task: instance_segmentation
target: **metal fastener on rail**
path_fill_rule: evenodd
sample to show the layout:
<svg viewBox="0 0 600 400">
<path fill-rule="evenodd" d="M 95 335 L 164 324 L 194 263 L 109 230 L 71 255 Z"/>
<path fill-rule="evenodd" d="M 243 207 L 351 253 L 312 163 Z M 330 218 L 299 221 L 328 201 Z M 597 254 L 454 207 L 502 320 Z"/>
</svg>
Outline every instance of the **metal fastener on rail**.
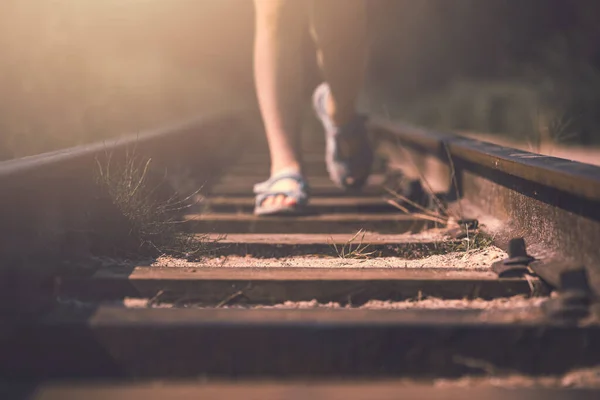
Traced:
<svg viewBox="0 0 600 400">
<path fill-rule="evenodd" d="M 536 259 L 528 254 L 527 253 L 526 246 L 524 238 L 514 238 L 510 240 L 508 247 L 508 253 L 509 257 L 503 260 L 493 263 L 491 269 L 500 277 L 519 277 L 524 275 L 530 273 L 529 264 Z"/>
<path fill-rule="evenodd" d="M 550 299 L 543 303 L 542 308 L 549 317 L 562 320 L 577 320 L 587 317 L 590 313 L 590 306 L 592 302 L 592 294 L 586 270 L 583 266 L 576 269 L 568 270 L 561 273 L 560 278 L 560 282 L 559 293 L 557 297 Z"/>
</svg>

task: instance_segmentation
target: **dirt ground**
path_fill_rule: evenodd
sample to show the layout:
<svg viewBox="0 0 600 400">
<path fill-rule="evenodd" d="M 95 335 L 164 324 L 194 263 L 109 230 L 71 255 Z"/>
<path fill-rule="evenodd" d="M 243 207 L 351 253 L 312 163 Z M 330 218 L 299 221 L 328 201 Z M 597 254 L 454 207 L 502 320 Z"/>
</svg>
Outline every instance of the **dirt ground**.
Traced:
<svg viewBox="0 0 600 400">
<path fill-rule="evenodd" d="M 538 387 L 549 388 L 600 388 L 600 365 L 595 367 L 578 369 L 565 373 L 567 374 L 553 376 L 535 377 L 517 374 L 500 376 L 496 376 L 493 370 L 489 370 L 491 376 L 476 377 L 472 376 L 468 376 L 457 379 L 438 379 L 433 382 L 435 387 L 444 388 L 455 388 L 496 387 L 507 389 L 528 388 Z M 481 368 L 486 370 L 486 366 L 482 365 Z"/>
<path fill-rule="evenodd" d="M 160 257 L 150 265 L 152 266 L 167 267 L 250 267 L 255 268 L 259 267 L 272 268 L 290 267 L 333 268 L 339 267 L 350 268 L 455 268 L 476 270 L 481 269 L 489 269 L 492 263 L 508 256 L 504 251 L 494 246 L 490 246 L 486 248 L 456 252 L 440 255 L 434 255 L 421 259 L 411 260 L 394 257 L 366 258 L 325 258 L 317 256 L 303 256 L 284 258 L 271 258 L 271 259 L 235 256 L 208 258 L 199 262 L 191 262 L 181 259 L 166 256 Z"/>
<path fill-rule="evenodd" d="M 401 310 L 416 309 L 439 310 L 445 309 L 462 310 L 508 311 L 519 311 L 536 312 L 547 297 L 536 297 L 528 298 L 524 296 L 515 296 L 508 298 L 501 298 L 490 300 L 475 299 L 471 300 L 464 299 L 460 300 L 448 300 L 433 298 L 429 298 L 418 300 L 409 300 L 397 302 L 372 300 L 360 306 L 343 305 L 334 302 L 326 303 L 320 303 L 316 300 L 295 302 L 289 301 L 273 305 L 240 305 L 224 306 L 219 308 L 242 308 L 265 309 L 314 309 L 318 308 L 333 309 L 356 309 L 379 310 Z M 176 306 L 166 303 L 157 303 L 145 298 L 126 298 L 121 302 L 115 303 L 116 306 L 122 306 L 128 308 L 172 308 Z M 196 307 L 192 304 L 185 307 Z"/>
</svg>

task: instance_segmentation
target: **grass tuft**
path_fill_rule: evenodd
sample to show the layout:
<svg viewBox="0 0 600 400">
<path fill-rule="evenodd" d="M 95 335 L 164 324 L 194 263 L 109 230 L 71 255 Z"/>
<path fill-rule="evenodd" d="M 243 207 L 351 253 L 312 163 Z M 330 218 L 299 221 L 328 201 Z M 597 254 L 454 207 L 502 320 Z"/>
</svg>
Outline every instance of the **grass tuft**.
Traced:
<svg viewBox="0 0 600 400">
<path fill-rule="evenodd" d="M 493 238 L 480 232 L 477 232 L 472 235 L 469 235 L 469 231 L 467 231 L 467 237 L 463 238 L 452 251 L 459 252 L 463 252 L 468 253 L 474 251 L 485 249 L 493 244 Z"/>
<path fill-rule="evenodd" d="M 342 259 L 365 259 L 375 254 L 377 251 L 369 251 L 369 245 L 363 243 L 366 232 L 362 228 L 351 238 L 345 243 L 339 246 L 333 242 L 333 240 L 328 240 L 329 244 L 335 251 L 338 257 Z"/>
<path fill-rule="evenodd" d="M 149 251 L 154 254 L 191 259 L 201 258 L 209 249 L 211 244 L 222 239 L 222 237 L 212 238 L 208 234 L 200 235 L 188 232 L 183 229 L 181 216 L 184 211 L 195 205 L 195 199 L 201 188 L 182 199 L 176 191 L 164 200 L 157 200 L 158 196 L 156 192 L 163 182 L 156 184 L 150 178 L 152 159 L 139 157 L 134 149 L 126 152 L 124 162 L 116 163 L 112 161 L 112 154 L 108 154 L 105 162 L 96 159 L 98 170 L 98 182 L 106 191 L 110 199 L 127 223 L 128 235 L 138 243 L 140 252 Z"/>
</svg>

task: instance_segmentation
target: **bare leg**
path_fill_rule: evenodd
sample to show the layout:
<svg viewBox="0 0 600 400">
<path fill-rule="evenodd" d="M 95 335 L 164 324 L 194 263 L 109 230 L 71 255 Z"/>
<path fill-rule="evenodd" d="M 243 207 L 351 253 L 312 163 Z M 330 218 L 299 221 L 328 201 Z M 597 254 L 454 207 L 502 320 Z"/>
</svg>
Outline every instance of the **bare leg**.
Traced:
<svg viewBox="0 0 600 400">
<path fill-rule="evenodd" d="M 299 160 L 298 136 L 300 131 L 304 97 L 302 87 L 303 63 L 301 50 L 303 31 L 307 26 L 307 3 L 303 0 L 254 0 L 256 15 L 254 58 L 255 81 L 258 99 L 269 145 L 271 160 L 271 175 L 284 171 L 300 172 L 301 168 Z M 293 205 L 296 200 L 281 195 L 266 198 L 262 204 L 268 206 L 282 204 Z M 296 189 L 297 182 L 290 180 L 283 180 L 275 184 L 273 189 L 283 191 Z"/>
<path fill-rule="evenodd" d="M 318 112 L 326 114 L 320 117 L 323 121 L 328 137 L 326 157 L 330 177 L 339 186 L 349 189 L 359 189 L 366 181 L 372 165 L 372 153 L 369 146 L 363 118 L 357 118 L 356 103 L 359 93 L 362 88 L 366 69 L 367 38 L 366 33 L 366 4 L 364 0 L 312 0 L 309 14 L 314 38 L 318 48 L 318 60 L 328 88 L 320 86 L 315 93 L 314 99 Z M 333 139 L 334 132 L 347 132 L 343 135 L 338 135 Z"/>
<path fill-rule="evenodd" d="M 331 89 L 331 95 L 326 106 L 328 114 L 337 125 L 341 126 L 353 119 L 356 114 L 356 101 L 363 84 L 366 68 L 367 37 L 366 32 L 366 5 L 364 0 L 312 0 L 310 11 L 310 18 L 314 37 L 318 48 L 318 59 L 325 78 Z"/>
</svg>

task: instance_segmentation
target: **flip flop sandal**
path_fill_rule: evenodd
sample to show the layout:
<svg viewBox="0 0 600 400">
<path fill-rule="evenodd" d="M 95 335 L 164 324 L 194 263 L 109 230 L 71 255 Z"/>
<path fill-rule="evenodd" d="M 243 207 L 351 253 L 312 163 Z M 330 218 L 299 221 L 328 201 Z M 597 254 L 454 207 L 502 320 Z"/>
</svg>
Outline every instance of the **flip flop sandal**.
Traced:
<svg viewBox="0 0 600 400">
<path fill-rule="evenodd" d="M 306 181 L 302 175 L 296 172 L 283 172 L 273 176 L 266 181 L 259 183 L 254 186 L 254 193 L 256 194 L 254 215 L 283 215 L 298 214 L 305 210 L 308 200 L 308 193 L 309 189 Z M 296 204 L 293 205 L 279 204 L 272 206 L 263 206 L 264 201 L 270 197 L 278 196 L 282 195 L 288 198 L 292 198 L 296 200 Z M 286 179 L 290 179 L 298 182 L 298 188 L 295 190 L 284 191 L 280 190 L 272 190 L 273 185 L 278 182 Z"/>
<path fill-rule="evenodd" d="M 367 117 L 360 115 L 342 127 L 337 127 L 327 114 L 325 105 L 330 92 L 329 84 L 323 83 L 317 87 L 313 95 L 313 107 L 325 130 L 326 142 L 326 164 L 330 178 L 336 186 L 346 190 L 358 190 L 364 185 L 371 172 L 374 157 L 372 148 L 368 137 L 366 125 Z M 353 141 L 357 143 L 357 152 L 350 157 L 344 158 L 341 153 L 340 148 L 345 141 Z"/>
</svg>

